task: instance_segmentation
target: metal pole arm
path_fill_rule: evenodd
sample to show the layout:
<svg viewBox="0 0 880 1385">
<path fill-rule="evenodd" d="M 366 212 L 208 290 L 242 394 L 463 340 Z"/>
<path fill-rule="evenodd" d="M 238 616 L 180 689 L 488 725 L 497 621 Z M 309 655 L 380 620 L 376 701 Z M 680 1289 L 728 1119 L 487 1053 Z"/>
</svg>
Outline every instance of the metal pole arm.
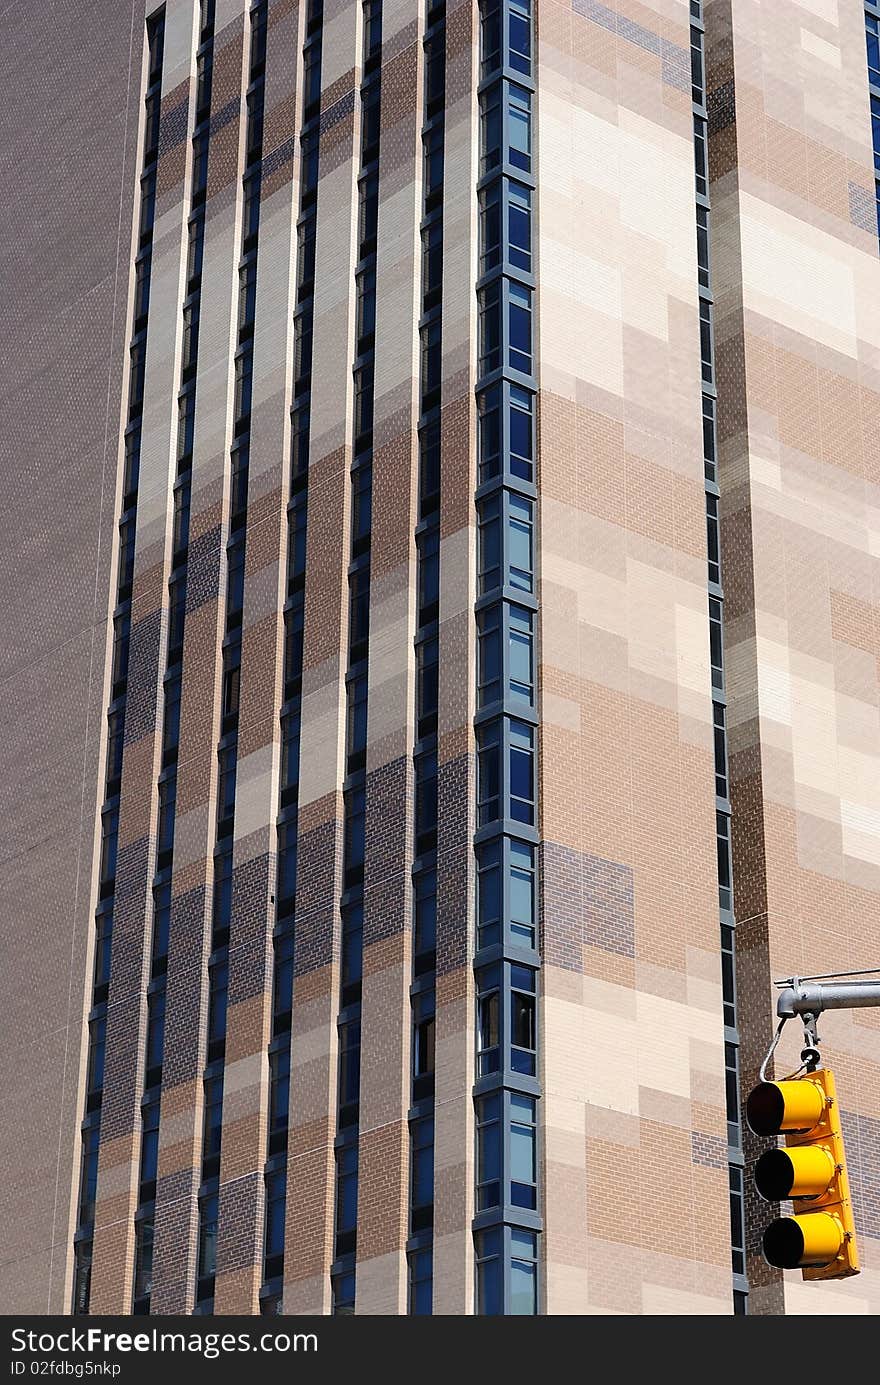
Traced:
<svg viewBox="0 0 880 1385">
<path fill-rule="evenodd" d="M 828 983 L 802 983 L 794 977 L 792 983 L 780 993 L 777 1003 L 777 1015 L 782 1018 L 791 1018 L 796 1015 L 817 1014 L 826 1010 L 880 1006 L 880 982 L 859 981 Z"/>
</svg>

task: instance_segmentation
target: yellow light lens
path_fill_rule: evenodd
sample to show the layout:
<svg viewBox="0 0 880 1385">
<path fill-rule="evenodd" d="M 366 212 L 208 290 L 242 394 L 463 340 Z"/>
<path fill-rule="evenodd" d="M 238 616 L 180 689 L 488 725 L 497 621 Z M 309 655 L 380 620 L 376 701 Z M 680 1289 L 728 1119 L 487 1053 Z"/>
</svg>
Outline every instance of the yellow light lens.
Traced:
<svg viewBox="0 0 880 1385">
<path fill-rule="evenodd" d="M 769 1264 L 777 1268 L 790 1269 L 831 1264 L 839 1254 L 844 1238 L 843 1229 L 835 1217 L 825 1213 L 818 1212 L 804 1215 L 778 1219 L 771 1222 L 764 1234 L 763 1241 L 764 1254 Z"/>
</svg>

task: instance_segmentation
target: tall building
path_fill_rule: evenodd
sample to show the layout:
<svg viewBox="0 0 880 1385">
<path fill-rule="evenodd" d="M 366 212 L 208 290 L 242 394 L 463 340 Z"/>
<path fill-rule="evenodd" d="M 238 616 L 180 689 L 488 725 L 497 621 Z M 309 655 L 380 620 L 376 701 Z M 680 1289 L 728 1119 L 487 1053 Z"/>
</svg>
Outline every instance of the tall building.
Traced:
<svg viewBox="0 0 880 1385">
<path fill-rule="evenodd" d="M 880 1307 L 880 1014 L 866 1009 L 822 1018 L 823 1057 L 837 1075 L 863 1269 L 858 1279 L 814 1284 L 769 1268 L 759 1250 L 769 1211 L 750 1190 L 756 1142 L 739 1117 L 774 1031 L 774 978 L 880 967 L 880 6 L 863 0 L 150 0 L 3 10 L 0 64 L 9 117 L 0 208 L 4 311 L 3 769 L 0 1294 L 7 1313 L 574 1314 L 876 1313 Z M 777 1076 L 798 1065 L 787 1033 L 776 1058 Z"/>
</svg>

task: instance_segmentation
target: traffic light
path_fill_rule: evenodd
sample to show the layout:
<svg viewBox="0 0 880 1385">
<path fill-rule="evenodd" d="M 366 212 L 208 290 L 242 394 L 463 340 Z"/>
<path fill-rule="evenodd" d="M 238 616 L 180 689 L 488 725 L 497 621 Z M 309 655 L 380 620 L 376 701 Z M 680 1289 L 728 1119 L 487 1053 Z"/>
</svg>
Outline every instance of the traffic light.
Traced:
<svg viewBox="0 0 880 1385">
<path fill-rule="evenodd" d="M 763 1234 L 763 1252 L 770 1266 L 783 1269 L 801 1268 L 805 1280 L 836 1279 L 860 1273 L 842 1135 L 833 1074 L 824 1068 L 795 1079 L 760 1083 L 750 1094 L 745 1105 L 748 1125 L 758 1136 L 785 1136 L 785 1148 L 772 1148 L 760 1156 L 754 1170 L 755 1185 L 759 1195 L 770 1202 L 792 1198 L 794 1215 L 773 1220 Z"/>
</svg>

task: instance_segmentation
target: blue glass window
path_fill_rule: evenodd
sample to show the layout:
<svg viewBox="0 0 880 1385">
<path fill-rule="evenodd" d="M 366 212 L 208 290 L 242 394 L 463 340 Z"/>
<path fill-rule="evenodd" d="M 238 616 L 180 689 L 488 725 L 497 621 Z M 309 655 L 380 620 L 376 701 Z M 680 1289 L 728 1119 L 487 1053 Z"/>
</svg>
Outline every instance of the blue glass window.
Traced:
<svg viewBox="0 0 880 1385">
<path fill-rule="evenodd" d="M 166 993 L 164 986 L 148 995 L 148 1011 L 146 1052 L 147 1086 L 154 1086 L 160 1079 L 163 1056 Z"/>
<path fill-rule="evenodd" d="M 213 964 L 209 969 L 208 1041 L 208 1060 L 211 1061 L 222 1056 L 225 1047 L 227 1012 L 228 976 L 228 963 L 224 959 Z"/>
<path fill-rule="evenodd" d="M 266 1216 L 265 1253 L 266 1259 L 283 1254 L 284 1242 L 286 1199 L 286 1174 L 284 1170 L 279 1170 L 268 1175 L 266 1179 Z"/>
<path fill-rule="evenodd" d="M 478 825 L 482 826 L 497 820 L 502 816 L 501 797 L 501 728 L 498 722 L 479 728 L 477 736 L 478 744 Z"/>
<path fill-rule="evenodd" d="M 433 1094 L 434 1087 L 435 1037 L 435 995 L 433 989 L 419 993 L 413 1000 L 413 1045 L 412 1050 L 413 1072 L 412 1094 L 414 1102 L 423 1099 Z"/>
<path fill-rule="evenodd" d="M 112 905 L 102 904 L 98 909 L 95 920 L 96 932 L 93 983 L 96 1000 L 100 998 L 99 992 L 104 991 L 109 982 L 112 950 L 113 918 Z"/>
<path fill-rule="evenodd" d="M 496 180 L 488 187 L 481 190 L 479 194 L 480 214 L 480 256 L 479 271 L 481 275 L 500 265 L 502 257 L 501 216 L 502 184 Z"/>
<path fill-rule="evenodd" d="M 294 965 L 294 941 L 293 934 L 289 932 L 276 939 L 274 951 L 275 962 L 273 984 L 273 1035 L 290 1029 Z"/>
<path fill-rule="evenodd" d="M 510 367 L 529 375 L 532 368 L 531 321 L 531 290 L 515 282 L 510 282 L 508 286 L 509 302 L 509 326 L 508 363 Z"/>
<path fill-rule="evenodd" d="M 216 1269 L 216 1258 L 219 1205 L 219 1194 L 214 1194 L 199 1200 L 199 1229 L 198 1274 L 199 1279 L 205 1279 L 214 1276 Z"/>
<path fill-rule="evenodd" d="M 354 1250 L 354 1239 L 356 1234 L 358 1191 L 358 1148 L 356 1143 L 344 1146 L 337 1150 L 336 1251 L 337 1256 Z"/>
<path fill-rule="evenodd" d="M 428 1247 L 410 1253 L 409 1258 L 410 1281 L 409 1288 L 409 1314 L 414 1315 L 432 1315 L 432 1249 Z"/>
<path fill-rule="evenodd" d="M 500 839 L 480 845 L 477 851 L 477 892 L 478 948 L 483 948 L 500 942 L 502 917 L 502 848 Z"/>
<path fill-rule="evenodd" d="M 179 742 L 181 693 L 181 680 L 179 670 L 166 676 L 164 687 L 165 695 L 162 734 L 162 754 L 163 768 L 172 764 L 176 758 Z"/>
<path fill-rule="evenodd" d="M 515 820 L 534 825 L 535 818 L 534 728 L 522 722 L 510 721 L 510 801 L 509 816 Z"/>
<path fill-rule="evenodd" d="M 880 88 L 880 19 L 866 13 L 865 17 L 869 76 L 870 82 Z"/>
<path fill-rule="evenodd" d="M 477 1310 L 478 1315 L 501 1315 L 503 1311 L 502 1258 L 502 1232 L 499 1226 L 476 1234 Z"/>
<path fill-rule="evenodd" d="M 517 183 L 510 182 L 507 189 L 508 205 L 508 257 L 511 264 L 527 272 L 531 272 L 532 265 L 531 216 L 531 190 Z"/>
<path fill-rule="evenodd" d="M 431 1225 L 434 1196 L 434 1121 L 431 1116 L 411 1122 L 411 1228 L 414 1233 Z"/>
<path fill-rule="evenodd" d="M 510 1228 L 511 1248 L 510 1277 L 510 1315 L 535 1315 L 537 1311 L 537 1237 L 536 1233 L 515 1228 Z"/>
<path fill-rule="evenodd" d="M 513 940 L 532 948 L 536 945 L 535 912 L 535 885 L 534 850 L 530 845 L 511 839 L 508 846 L 510 863 L 509 870 L 510 925 Z"/>
<path fill-rule="evenodd" d="M 479 978 L 481 990 L 478 1000 L 478 1038 L 477 1071 L 479 1077 L 498 1071 L 500 1067 L 500 992 L 498 986 L 499 980 L 494 967 Z"/>
<path fill-rule="evenodd" d="M 498 475 L 501 469 L 502 432 L 501 427 L 501 385 L 495 385 L 478 396 L 478 445 L 479 479 L 481 483 Z"/>
<path fill-rule="evenodd" d="M 149 1195 L 154 1195 L 158 1166 L 160 1104 L 158 1100 L 150 1100 L 142 1109 L 142 1139 L 139 1181 L 140 1193 L 140 1201 L 149 1200 Z"/>
<path fill-rule="evenodd" d="M 358 1110 L 360 1079 L 360 1021 L 352 1021 L 339 1027 L 339 1123 L 340 1127 L 356 1123 Z"/>
<path fill-rule="evenodd" d="M 359 1000 L 361 995 L 363 936 L 363 904 L 358 901 L 343 909 L 342 918 L 341 964 L 341 998 L 343 1006 L 354 1003 Z"/>
<path fill-rule="evenodd" d="M 512 69 L 527 76 L 531 75 L 531 33 L 530 24 L 531 0 L 507 0 L 508 24 L 508 61 Z"/>
<path fill-rule="evenodd" d="M 509 584 L 517 589 L 528 592 L 533 591 L 533 507 L 532 502 L 518 495 L 509 495 L 507 500 L 508 506 L 508 537 L 510 556 Z"/>
<path fill-rule="evenodd" d="M 476 1187 L 477 1211 L 501 1205 L 501 1166 L 502 1126 L 501 1119 L 502 1097 L 499 1092 L 479 1099 L 476 1104 L 477 1154 L 477 1180 Z"/>
<path fill-rule="evenodd" d="M 270 1052 L 270 1093 L 269 1130 L 270 1138 L 284 1134 L 288 1127 L 289 1090 L 290 1084 L 290 1044 L 285 1041 L 284 1046 Z"/>
<path fill-rule="evenodd" d="M 490 705 L 500 700 L 502 687 L 501 632 L 503 620 L 503 609 L 500 603 L 477 613 L 478 643 L 477 698 L 479 707 Z"/>
<path fill-rule="evenodd" d="M 298 836 L 298 825 L 296 813 L 286 818 L 278 827 L 277 912 L 279 919 L 292 912 L 295 904 L 298 856 L 297 850 Z"/>
<path fill-rule="evenodd" d="M 84 1225 L 94 1222 L 94 1216 L 97 1184 L 100 1132 L 98 1124 L 91 1124 L 82 1133 L 82 1146 L 79 1209 L 79 1224 Z"/>
<path fill-rule="evenodd" d="M 173 846 L 176 803 L 176 774 L 172 773 L 158 783 L 158 815 L 157 848 L 159 862 L 170 856 Z"/>
<path fill-rule="evenodd" d="M 204 1162 L 220 1155 L 222 1132 L 223 1087 L 223 1077 L 221 1075 L 206 1079 L 204 1085 L 204 1108 L 202 1156 Z"/>
<path fill-rule="evenodd" d="M 169 940 L 171 903 L 171 881 L 165 881 L 155 887 L 153 893 L 153 904 L 152 961 L 154 970 L 158 970 L 156 964 L 167 957 Z"/>
<path fill-rule="evenodd" d="M 90 1096 L 98 1094 L 102 1089 L 103 1085 L 106 1039 L 106 1016 L 102 1016 L 89 1021 L 89 1051 L 87 1081 L 87 1091 Z"/>
<path fill-rule="evenodd" d="M 512 699 L 531 706 L 534 700 L 534 660 L 532 626 L 533 628 L 533 617 L 531 612 L 518 607 L 510 606 L 508 614 L 509 692 Z"/>
<path fill-rule="evenodd" d="M 437 840 L 437 818 L 438 806 L 437 783 L 437 751 L 426 751 L 415 758 L 415 844 L 417 856 L 436 848 Z"/>
<path fill-rule="evenodd" d="M 501 138 L 502 118 L 501 93 L 499 85 L 495 85 L 480 95 L 481 121 L 481 174 L 499 166 L 501 161 Z"/>
<path fill-rule="evenodd" d="M 536 973 L 530 968 L 512 964 L 510 968 L 511 1037 L 510 1048 L 510 1063 L 513 1071 L 527 1075 L 534 1075 L 536 1071 Z"/>
<path fill-rule="evenodd" d="M 527 172 L 531 170 L 531 95 L 525 90 L 511 85 L 508 95 L 509 162 L 515 167 Z"/>
<path fill-rule="evenodd" d="M 501 305 L 502 281 L 496 279 L 479 293 L 479 355 L 478 374 L 483 375 L 499 368 L 501 364 Z"/>
<path fill-rule="evenodd" d="M 416 651 L 417 675 L 417 738 L 421 739 L 437 730 L 438 690 L 438 641 L 436 637 L 419 642 Z"/>
<path fill-rule="evenodd" d="M 436 870 L 422 871 L 416 878 L 414 884 L 415 901 L 414 906 L 414 949 L 416 974 L 425 969 L 428 964 L 433 965 L 436 945 L 436 918 L 437 910 L 436 887 Z"/>
<path fill-rule="evenodd" d="M 152 1282 L 154 1226 L 152 1220 L 138 1220 L 135 1227 L 136 1237 L 134 1292 L 135 1300 L 148 1299 L 151 1293 Z"/>
<path fill-rule="evenodd" d="M 480 6 L 480 30 L 481 76 L 484 78 L 494 71 L 499 70 L 501 65 L 502 28 L 501 11 L 501 0 L 485 0 Z"/>
<path fill-rule="evenodd" d="M 438 524 L 434 524 L 417 536 L 418 574 L 418 609 L 417 618 L 419 626 L 424 626 L 437 619 L 439 611 L 440 532 Z"/>
<path fill-rule="evenodd" d="M 227 842 L 214 855 L 214 866 L 212 931 L 215 938 L 230 926 L 232 910 L 233 876 L 233 861 L 231 843 Z"/>
<path fill-rule="evenodd" d="M 536 1103 L 534 1099 L 512 1091 L 509 1095 L 510 1113 L 510 1159 L 511 1201 L 514 1206 L 535 1210 L 537 1203 Z"/>
<path fill-rule="evenodd" d="M 363 878 L 365 843 L 365 793 L 363 787 L 351 789 L 345 796 L 344 857 L 344 884 L 347 889 L 360 883 Z"/>
</svg>

